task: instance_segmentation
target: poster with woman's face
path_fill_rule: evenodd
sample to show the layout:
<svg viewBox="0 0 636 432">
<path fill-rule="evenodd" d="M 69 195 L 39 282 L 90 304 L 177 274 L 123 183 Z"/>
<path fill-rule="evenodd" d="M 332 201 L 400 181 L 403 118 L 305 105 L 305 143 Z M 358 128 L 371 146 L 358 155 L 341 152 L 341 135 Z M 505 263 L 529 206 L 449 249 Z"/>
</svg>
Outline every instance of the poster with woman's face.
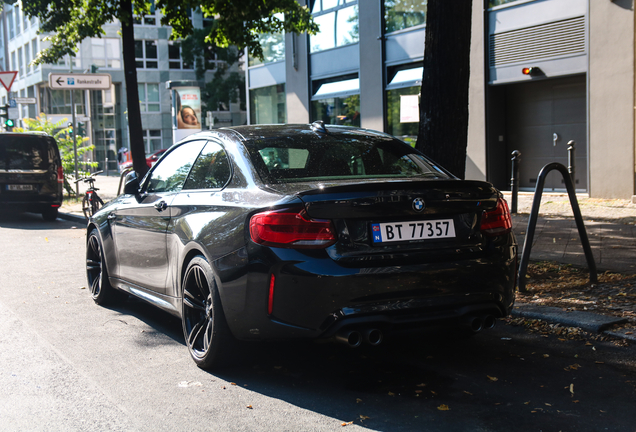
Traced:
<svg viewBox="0 0 636 432">
<path fill-rule="evenodd" d="M 175 94 L 175 103 L 176 119 L 177 129 L 192 129 L 201 130 L 201 107 L 200 88 L 196 87 L 179 87 L 174 90 Z"/>
</svg>

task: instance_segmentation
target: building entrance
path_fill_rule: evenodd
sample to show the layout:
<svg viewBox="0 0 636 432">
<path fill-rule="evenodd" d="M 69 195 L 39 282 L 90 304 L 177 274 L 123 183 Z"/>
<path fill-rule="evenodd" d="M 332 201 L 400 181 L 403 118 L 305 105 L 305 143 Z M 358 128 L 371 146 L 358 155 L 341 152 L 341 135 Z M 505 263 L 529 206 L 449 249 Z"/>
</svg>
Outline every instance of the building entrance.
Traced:
<svg viewBox="0 0 636 432">
<path fill-rule="evenodd" d="M 575 187 L 577 191 L 584 192 L 588 190 L 587 171 L 587 163 L 586 88 L 585 74 L 571 77 L 516 84 L 506 86 L 505 97 L 505 112 L 506 144 L 508 156 L 514 150 L 519 150 L 522 155 L 520 167 L 520 189 L 534 190 L 539 173 L 542 167 L 551 162 L 558 162 L 568 166 L 567 143 L 571 140 L 576 141 L 576 170 Z M 544 190 L 559 191 L 565 190 L 565 184 L 559 173 L 553 172 L 547 176 Z"/>
</svg>

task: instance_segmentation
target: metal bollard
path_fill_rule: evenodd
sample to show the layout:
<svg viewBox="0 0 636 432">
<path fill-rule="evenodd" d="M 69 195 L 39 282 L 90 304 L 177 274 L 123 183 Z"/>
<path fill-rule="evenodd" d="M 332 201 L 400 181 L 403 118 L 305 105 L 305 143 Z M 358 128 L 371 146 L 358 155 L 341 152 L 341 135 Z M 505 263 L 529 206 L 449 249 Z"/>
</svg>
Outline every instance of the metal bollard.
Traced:
<svg viewBox="0 0 636 432">
<path fill-rule="evenodd" d="M 105 158 L 105 175 L 108 176 L 109 174 L 109 159 L 107 158 Z"/>
<path fill-rule="evenodd" d="M 568 155 L 568 171 L 575 188 L 576 188 L 575 171 L 575 144 L 576 144 L 574 140 L 570 140 L 568 143 L 568 149 L 567 147 Z"/>
<path fill-rule="evenodd" d="M 515 214 L 517 213 L 518 203 L 519 179 L 519 165 L 521 154 L 517 149 L 512 152 L 512 157 L 511 159 L 512 163 L 511 190 L 511 213 Z"/>
</svg>

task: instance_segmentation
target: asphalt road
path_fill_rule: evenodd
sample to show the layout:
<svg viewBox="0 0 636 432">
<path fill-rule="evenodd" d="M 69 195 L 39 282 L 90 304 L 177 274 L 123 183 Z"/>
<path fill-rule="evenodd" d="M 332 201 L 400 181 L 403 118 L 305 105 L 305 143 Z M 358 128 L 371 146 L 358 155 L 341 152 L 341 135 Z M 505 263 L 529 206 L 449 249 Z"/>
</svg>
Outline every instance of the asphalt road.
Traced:
<svg viewBox="0 0 636 432">
<path fill-rule="evenodd" d="M 526 332 L 523 328 L 501 324 L 470 339 L 457 340 L 445 335 L 409 335 L 388 341 L 376 350 L 353 350 L 332 344 L 271 344 L 250 346 L 243 351 L 244 361 L 215 374 L 202 371 L 188 358 L 179 320 L 132 299 L 115 308 L 98 307 L 90 298 L 84 276 L 84 228 L 69 222 L 44 223 L 39 215 L 0 216 L 0 431 L 329 431 L 340 430 L 437 431 L 635 431 L 636 425 L 636 349 L 605 342 L 565 341 Z"/>
</svg>

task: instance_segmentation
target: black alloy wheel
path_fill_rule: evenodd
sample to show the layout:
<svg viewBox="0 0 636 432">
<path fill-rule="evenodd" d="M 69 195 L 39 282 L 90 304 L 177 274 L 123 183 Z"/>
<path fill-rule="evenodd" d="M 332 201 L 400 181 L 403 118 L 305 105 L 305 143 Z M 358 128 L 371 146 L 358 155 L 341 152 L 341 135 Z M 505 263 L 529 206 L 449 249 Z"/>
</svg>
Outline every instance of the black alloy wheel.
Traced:
<svg viewBox="0 0 636 432">
<path fill-rule="evenodd" d="M 89 234 L 87 243 L 86 256 L 86 264 L 87 280 L 93 300 L 98 304 L 106 304 L 116 299 L 119 293 L 116 289 L 112 287 L 109 281 L 108 275 L 104 260 L 101 240 L 96 229 L 93 229 Z"/>
<path fill-rule="evenodd" d="M 197 256 L 189 263 L 183 280 L 182 313 L 182 321 L 185 340 L 192 358 L 200 368 L 206 369 L 218 366 L 223 366 L 228 358 L 228 351 L 232 351 L 233 338 L 230 333 L 222 308 L 218 291 L 211 267 L 203 256 Z"/>
</svg>

